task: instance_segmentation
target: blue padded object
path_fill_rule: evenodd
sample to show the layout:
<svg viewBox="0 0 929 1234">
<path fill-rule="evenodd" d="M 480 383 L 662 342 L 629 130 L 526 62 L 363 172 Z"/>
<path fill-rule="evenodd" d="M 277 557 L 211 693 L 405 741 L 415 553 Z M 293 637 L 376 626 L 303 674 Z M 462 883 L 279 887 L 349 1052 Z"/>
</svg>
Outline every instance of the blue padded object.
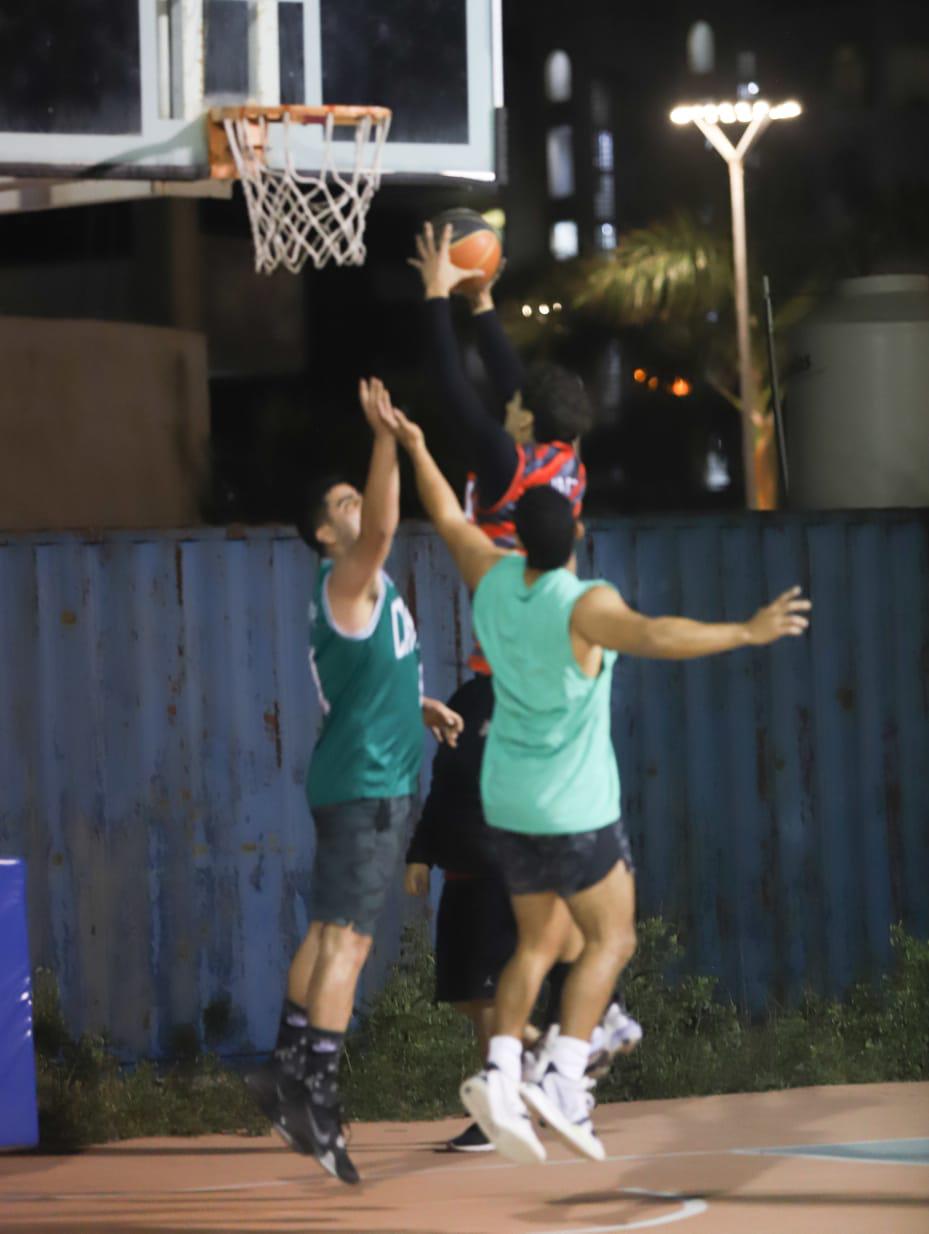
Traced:
<svg viewBox="0 0 929 1234">
<path fill-rule="evenodd" d="M 31 1147 L 38 1143 L 38 1124 L 32 1022 L 32 995 L 26 909 L 25 863 L 19 860 L 0 859 L 0 1148 Z"/>
</svg>

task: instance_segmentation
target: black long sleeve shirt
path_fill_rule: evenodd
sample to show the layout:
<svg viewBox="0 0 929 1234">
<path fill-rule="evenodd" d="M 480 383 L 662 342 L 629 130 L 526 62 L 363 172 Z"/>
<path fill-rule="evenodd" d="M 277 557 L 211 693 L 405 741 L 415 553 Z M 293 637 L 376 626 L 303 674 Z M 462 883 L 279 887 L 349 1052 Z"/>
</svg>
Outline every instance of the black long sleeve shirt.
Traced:
<svg viewBox="0 0 929 1234">
<path fill-rule="evenodd" d="M 492 506 L 508 489 L 519 464 L 516 445 L 503 426 L 489 411 L 465 374 L 452 320 L 451 305 L 447 297 L 426 300 L 426 337 L 428 369 L 443 407 L 447 408 L 446 421 L 455 444 L 468 466 L 476 473 L 482 506 Z M 502 410 L 524 382 L 522 366 L 505 333 L 495 311 L 487 311 L 474 317 L 477 345 Z"/>
</svg>

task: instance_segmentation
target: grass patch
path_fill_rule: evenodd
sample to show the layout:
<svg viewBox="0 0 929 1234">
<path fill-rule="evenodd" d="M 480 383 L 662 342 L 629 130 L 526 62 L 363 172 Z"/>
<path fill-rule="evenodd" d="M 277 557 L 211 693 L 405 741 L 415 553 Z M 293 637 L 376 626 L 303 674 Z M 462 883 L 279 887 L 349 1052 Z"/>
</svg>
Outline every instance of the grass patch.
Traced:
<svg viewBox="0 0 929 1234">
<path fill-rule="evenodd" d="M 763 1023 L 750 1023 L 731 1002 L 717 998 L 715 979 L 701 977 L 672 978 L 683 953 L 673 929 L 658 918 L 639 925 L 639 949 L 623 983 L 630 1008 L 645 1026 L 646 1040 L 635 1054 L 619 1062 L 598 1088 L 598 1100 L 610 1101 L 777 1089 L 806 1085 L 929 1079 L 929 944 L 893 928 L 894 967 L 876 987 L 856 986 L 842 1002 L 809 997 L 794 1011 L 773 1010 Z M 265 1132 L 268 1125 L 254 1109 L 240 1077 L 211 1055 L 198 1053 L 196 1033 L 177 1034 L 178 1061 L 166 1068 L 146 1063 L 122 1069 L 103 1038 L 86 1036 L 74 1043 L 66 1032 L 52 975 L 39 971 L 34 984 L 34 1013 L 42 1148 L 51 1151 L 71 1150 L 85 1144 L 141 1136 Z M 424 925 L 408 930 L 400 958 L 386 986 L 347 1041 L 343 1085 L 346 1113 L 355 1120 L 415 1120 L 460 1113 L 457 1086 L 479 1063 L 469 1024 L 448 1007 L 433 1005 L 434 961 Z"/>
</svg>

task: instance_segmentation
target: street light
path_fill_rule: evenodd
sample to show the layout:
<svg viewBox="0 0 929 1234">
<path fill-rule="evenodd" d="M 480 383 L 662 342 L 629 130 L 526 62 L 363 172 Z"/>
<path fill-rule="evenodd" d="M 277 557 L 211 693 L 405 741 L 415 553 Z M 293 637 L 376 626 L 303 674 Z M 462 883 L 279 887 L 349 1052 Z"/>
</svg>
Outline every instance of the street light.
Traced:
<svg viewBox="0 0 929 1234">
<path fill-rule="evenodd" d="M 754 456 L 753 412 L 755 408 L 756 394 L 751 362 L 744 186 L 744 161 L 749 150 L 772 121 L 794 119 L 802 113 L 802 105 L 792 100 L 777 104 L 757 100 L 676 106 L 670 113 L 670 120 L 678 126 L 693 123 L 727 163 L 729 171 L 733 244 L 734 282 L 743 430 L 743 457 L 748 508 L 757 508 Z M 733 145 L 720 126 L 740 123 L 746 126 L 737 145 Z"/>
</svg>

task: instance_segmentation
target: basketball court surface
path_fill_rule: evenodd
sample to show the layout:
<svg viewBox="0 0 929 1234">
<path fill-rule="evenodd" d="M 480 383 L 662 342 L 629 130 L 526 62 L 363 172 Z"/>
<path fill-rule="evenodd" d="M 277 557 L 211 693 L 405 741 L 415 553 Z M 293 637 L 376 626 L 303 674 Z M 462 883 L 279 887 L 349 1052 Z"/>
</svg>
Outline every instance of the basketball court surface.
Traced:
<svg viewBox="0 0 929 1234">
<path fill-rule="evenodd" d="M 509 1164 L 492 1154 L 456 1155 L 438 1151 L 447 1137 L 462 1129 L 462 1119 L 412 1124 L 358 1124 L 352 1130 L 353 1155 L 365 1179 L 361 1187 L 345 1187 L 281 1145 L 276 1138 L 213 1137 L 139 1141 L 103 1146 L 69 1157 L 20 1156 L 0 1159 L 0 1206 L 5 1234 L 75 1231 L 144 1234 L 166 1231 L 305 1231 L 310 1234 L 597 1234 L 676 1227 L 686 1234 L 924 1234 L 929 1229 L 929 1083 L 836 1087 L 606 1106 L 596 1116 L 608 1154 L 600 1165 L 571 1156 L 549 1140 L 549 1162 L 528 1168 Z"/>
</svg>

